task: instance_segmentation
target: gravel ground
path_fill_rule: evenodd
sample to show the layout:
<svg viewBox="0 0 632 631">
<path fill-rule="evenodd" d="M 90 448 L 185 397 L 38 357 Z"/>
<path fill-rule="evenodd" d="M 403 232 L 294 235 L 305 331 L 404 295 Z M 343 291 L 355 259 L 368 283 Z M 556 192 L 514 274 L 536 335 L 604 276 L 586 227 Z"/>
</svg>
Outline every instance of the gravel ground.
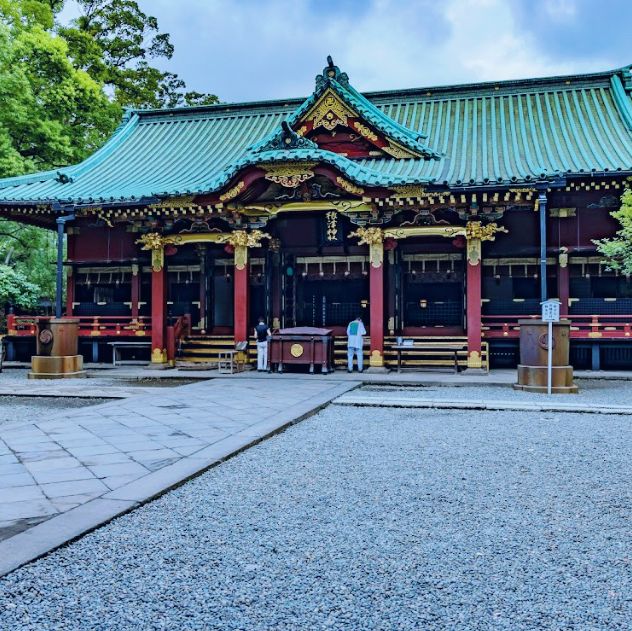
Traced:
<svg viewBox="0 0 632 631">
<path fill-rule="evenodd" d="M 0 396 L 0 425 L 11 422 L 20 421 L 33 421 L 42 418 L 42 413 L 46 416 L 61 410 L 72 410 L 102 403 L 107 399 L 92 398 L 88 399 L 67 397 L 34 397 L 12 396 Z"/>
<path fill-rule="evenodd" d="M 90 373 L 89 377 L 87 381 L 82 380 L 66 381 L 62 384 L 66 387 L 76 385 L 79 387 L 88 385 L 90 388 L 105 387 L 125 387 L 129 386 L 148 387 L 164 387 L 169 388 L 196 382 L 200 380 L 186 377 L 149 377 L 142 375 L 134 377 L 115 376 L 115 373 L 108 375 L 108 371 L 95 371 Z M 35 382 L 29 382 L 27 376 L 30 369 L 14 368 L 3 370 L 0 374 L 0 387 L 17 382 L 33 384 Z"/>
<path fill-rule="evenodd" d="M 171 630 L 438 629 L 629 629 L 632 624 L 632 491 L 629 483 L 632 458 L 632 431 L 629 418 L 620 416 L 360 409 L 331 406 L 316 416 L 239 455 L 176 490 L 90 534 L 71 545 L 0 580 L 0 629 L 90 631 L 167 629 Z"/>
<path fill-rule="evenodd" d="M 522 392 L 514 390 L 511 385 L 459 385 L 397 386 L 366 385 L 361 389 L 362 393 L 371 396 L 394 392 L 398 394 L 409 394 L 414 397 L 443 399 L 459 401 L 476 400 L 501 400 L 522 401 L 535 404 L 547 401 L 563 404 L 591 404 L 632 406 L 632 382 L 622 380 L 582 379 L 576 381 L 580 389 L 580 393 L 573 395 L 552 395 Z"/>
</svg>

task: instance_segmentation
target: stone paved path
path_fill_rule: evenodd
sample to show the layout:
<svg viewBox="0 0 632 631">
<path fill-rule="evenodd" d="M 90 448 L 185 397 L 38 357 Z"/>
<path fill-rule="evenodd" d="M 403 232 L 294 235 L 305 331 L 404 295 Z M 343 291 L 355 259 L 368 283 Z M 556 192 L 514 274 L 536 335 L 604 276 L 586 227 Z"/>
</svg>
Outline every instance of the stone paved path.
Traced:
<svg viewBox="0 0 632 631">
<path fill-rule="evenodd" d="M 0 540 L 0 574 L 46 551 L 169 488 L 240 449 L 313 411 L 356 385 L 305 378 L 291 381 L 273 380 L 217 379 L 148 393 L 27 422 L 9 423 L 0 427 Z M 59 531 L 51 541 L 51 528 Z"/>
</svg>

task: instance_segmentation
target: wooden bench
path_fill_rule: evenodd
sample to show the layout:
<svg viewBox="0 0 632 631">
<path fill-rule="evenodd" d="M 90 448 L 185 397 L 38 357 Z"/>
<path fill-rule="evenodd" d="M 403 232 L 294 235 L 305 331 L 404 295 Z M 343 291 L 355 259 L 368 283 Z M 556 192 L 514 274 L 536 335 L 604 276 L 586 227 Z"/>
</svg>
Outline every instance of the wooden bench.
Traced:
<svg viewBox="0 0 632 631">
<path fill-rule="evenodd" d="M 433 355 L 445 357 L 450 359 L 455 373 L 459 373 L 459 362 L 458 357 L 460 352 L 467 351 L 467 344 L 459 342 L 425 342 L 401 343 L 390 347 L 397 351 L 397 372 L 401 374 L 402 364 L 402 354 L 406 352 L 413 353 L 428 352 Z"/>
<path fill-rule="evenodd" d="M 142 347 L 151 348 L 151 342 L 138 342 L 118 341 L 116 342 L 108 342 L 108 344 L 112 346 L 113 354 L 113 358 L 112 363 L 115 368 L 117 364 L 122 364 L 123 362 L 120 357 L 120 350 L 123 348 L 138 348 Z"/>
</svg>

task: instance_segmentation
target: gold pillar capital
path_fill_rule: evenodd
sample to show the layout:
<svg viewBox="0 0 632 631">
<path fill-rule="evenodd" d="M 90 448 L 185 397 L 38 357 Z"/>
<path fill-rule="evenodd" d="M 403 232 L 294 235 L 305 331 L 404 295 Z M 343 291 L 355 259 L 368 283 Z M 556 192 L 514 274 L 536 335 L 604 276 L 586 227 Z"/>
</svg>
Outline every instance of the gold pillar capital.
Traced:
<svg viewBox="0 0 632 631">
<path fill-rule="evenodd" d="M 242 270 L 246 267 L 248 260 L 248 249 L 253 248 L 260 247 L 264 239 L 271 239 L 270 235 L 260 230 L 254 230 L 250 232 L 243 230 L 237 230 L 230 233 L 224 234 L 218 238 L 218 242 L 230 244 L 234 249 L 234 262 L 235 266 L 238 270 Z"/>
<path fill-rule="evenodd" d="M 141 245 L 142 250 L 151 250 L 151 260 L 152 270 L 155 272 L 160 272 L 164 266 L 164 247 L 167 241 L 167 238 L 156 232 L 143 234 L 136 242 L 136 243 Z"/>
<path fill-rule="evenodd" d="M 383 245 L 384 239 L 384 230 L 378 227 L 368 227 L 370 228 L 359 227 L 357 230 L 349 234 L 350 237 L 355 237 L 359 239 L 359 245 L 369 245 L 370 257 L 370 262 L 372 267 L 377 268 L 381 267 L 383 263 L 384 253 L 384 249 Z"/>
<path fill-rule="evenodd" d="M 467 257 L 469 265 L 478 265 L 481 259 L 482 253 L 482 241 L 494 241 L 496 233 L 501 232 L 508 233 L 507 229 L 494 223 L 484 224 L 480 221 L 469 221 L 466 225 L 465 234 L 467 241 Z"/>
</svg>

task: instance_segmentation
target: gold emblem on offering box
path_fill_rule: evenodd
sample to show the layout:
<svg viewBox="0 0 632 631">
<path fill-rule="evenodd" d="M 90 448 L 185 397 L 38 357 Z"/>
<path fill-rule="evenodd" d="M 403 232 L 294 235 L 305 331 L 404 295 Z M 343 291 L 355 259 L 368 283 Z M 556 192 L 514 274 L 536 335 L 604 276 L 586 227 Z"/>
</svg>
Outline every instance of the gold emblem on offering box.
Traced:
<svg viewBox="0 0 632 631">
<path fill-rule="evenodd" d="M 293 357 L 298 358 L 302 356 L 304 352 L 304 348 L 301 344 L 295 343 L 290 348 L 290 353 Z"/>
</svg>

